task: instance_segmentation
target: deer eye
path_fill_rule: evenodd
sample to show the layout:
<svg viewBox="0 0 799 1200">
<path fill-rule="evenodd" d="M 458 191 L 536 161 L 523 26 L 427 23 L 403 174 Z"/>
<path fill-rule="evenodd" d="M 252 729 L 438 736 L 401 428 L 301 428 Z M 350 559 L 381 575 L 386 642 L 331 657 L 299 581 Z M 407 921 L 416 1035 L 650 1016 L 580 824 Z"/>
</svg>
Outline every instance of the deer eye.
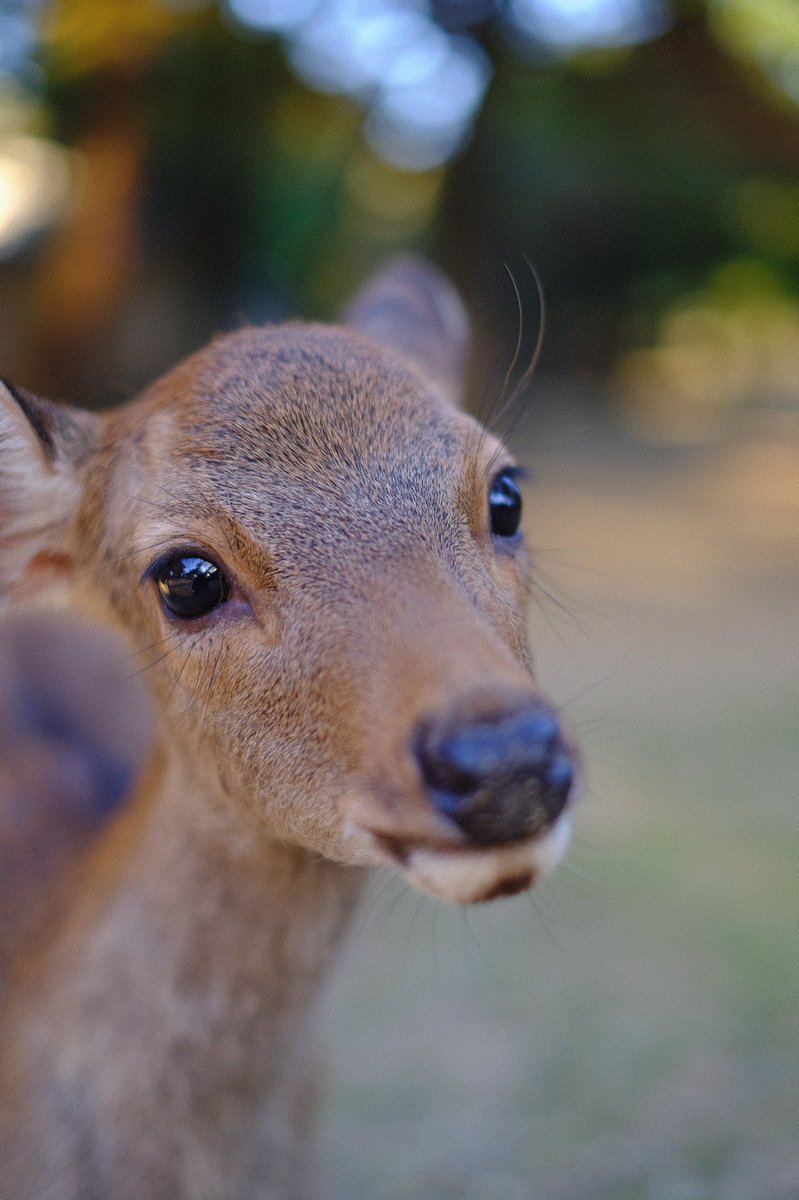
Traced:
<svg viewBox="0 0 799 1200">
<path fill-rule="evenodd" d="M 489 495 L 490 528 L 493 535 L 502 538 L 512 538 L 518 533 L 522 511 L 522 497 L 512 469 L 508 468 L 500 472 L 493 480 Z"/>
<path fill-rule="evenodd" d="M 172 615 L 184 619 L 191 619 L 204 616 L 229 599 L 230 591 L 229 583 L 220 568 L 213 562 L 197 555 L 178 553 L 156 564 L 152 571 L 152 575 L 164 606 Z"/>
</svg>

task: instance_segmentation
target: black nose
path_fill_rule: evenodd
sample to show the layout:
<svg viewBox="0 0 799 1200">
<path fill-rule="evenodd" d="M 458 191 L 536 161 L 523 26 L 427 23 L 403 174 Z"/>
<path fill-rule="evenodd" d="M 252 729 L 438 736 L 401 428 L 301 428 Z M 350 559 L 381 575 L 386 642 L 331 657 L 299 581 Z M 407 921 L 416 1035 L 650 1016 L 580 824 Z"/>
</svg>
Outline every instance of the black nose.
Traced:
<svg viewBox="0 0 799 1200">
<path fill-rule="evenodd" d="M 566 745 L 557 719 L 550 709 L 535 703 L 466 720 L 454 718 L 424 722 L 420 728 L 416 745 L 417 758 L 432 804 L 439 812 L 453 821 L 473 844 L 484 845 L 523 839 L 552 825 L 565 808 L 575 775 L 575 761 Z"/>
</svg>

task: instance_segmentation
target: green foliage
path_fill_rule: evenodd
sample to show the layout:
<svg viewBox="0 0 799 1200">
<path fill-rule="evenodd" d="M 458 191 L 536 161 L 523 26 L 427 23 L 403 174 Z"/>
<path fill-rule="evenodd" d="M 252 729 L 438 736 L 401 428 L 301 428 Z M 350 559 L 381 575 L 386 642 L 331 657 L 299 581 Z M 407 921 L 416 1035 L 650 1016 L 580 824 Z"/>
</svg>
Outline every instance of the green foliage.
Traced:
<svg viewBox="0 0 799 1200">
<path fill-rule="evenodd" d="M 174 349 L 188 348 L 219 326 L 301 309 L 328 316 L 370 266 L 399 248 L 422 248 L 441 259 L 478 309 L 495 322 L 487 335 L 504 360 L 515 337 L 514 297 L 501 266 L 529 257 L 542 276 L 550 317 L 544 369 L 611 371 L 623 352 L 656 341 L 664 316 L 714 279 L 727 261 L 762 261 L 793 294 L 799 289 L 799 142 L 792 90 L 799 86 L 799 14 L 790 0 L 717 0 L 673 5 L 672 25 L 641 45 L 562 51 L 521 42 L 493 5 L 469 5 L 472 17 L 491 16 L 461 32 L 490 57 L 494 73 L 471 139 L 450 164 L 415 172 L 385 162 L 365 138 L 363 111 L 370 97 L 315 93 L 290 65 L 291 36 L 259 35 L 228 17 L 221 5 L 154 0 L 64 0 L 50 8 L 40 51 L 46 70 L 45 100 L 61 140 L 85 149 L 86 134 L 113 125 L 116 135 L 139 147 L 141 187 L 135 196 L 144 257 L 130 264 L 131 299 L 145 279 L 190 315 Z M 442 4 L 433 10 L 451 19 L 454 6 Z"/>
</svg>

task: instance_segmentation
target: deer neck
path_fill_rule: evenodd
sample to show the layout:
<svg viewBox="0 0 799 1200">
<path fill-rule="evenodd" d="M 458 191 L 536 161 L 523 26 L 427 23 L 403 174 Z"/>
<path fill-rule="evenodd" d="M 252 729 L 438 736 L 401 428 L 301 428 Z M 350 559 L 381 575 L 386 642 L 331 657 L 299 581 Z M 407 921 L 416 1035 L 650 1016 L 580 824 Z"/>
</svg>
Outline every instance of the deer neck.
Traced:
<svg viewBox="0 0 799 1200">
<path fill-rule="evenodd" d="M 138 844 L 129 867 L 109 902 L 102 932 L 138 979 L 160 981 L 166 1005 L 173 996 L 182 1010 L 188 1000 L 197 1005 L 193 1020 L 204 1010 L 209 1032 L 218 1019 L 229 1032 L 238 1022 L 270 1025 L 284 1013 L 307 1012 L 333 961 L 353 907 L 363 874 L 271 837 L 260 826 L 205 790 L 202 777 L 176 756 L 164 762 L 151 795 L 142 805 L 150 810 L 138 832 Z"/>
<path fill-rule="evenodd" d="M 117 1136 L 121 1153 L 137 1130 L 149 1142 L 170 1196 L 238 1195 L 232 1180 L 293 1171 L 312 1103 L 315 1074 L 313 1023 L 317 999 L 346 929 L 362 879 L 362 870 L 339 866 L 299 848 L 274 842 L 218 804 L 206 804 L 201 783 L 176 759 L 161 765 L 147 788 L 118 823 L 92 868 L 94 886 L 87 889 L 92 910 L 81 913 L 67 933 L 41 1002 L 42 1021 L 34 1020 L 29 1050 L 47 1078 L 59 1080 L 56 1111 L 70 1111 L 77 1099 L 95 1133 L 102 1126 L 111 1161 Z M 189 1179 L 195 1162 L 202 1162 L 206 1182 Z M 206 1181 L 220 1178 L 218 1193 Z"/>
</svg>

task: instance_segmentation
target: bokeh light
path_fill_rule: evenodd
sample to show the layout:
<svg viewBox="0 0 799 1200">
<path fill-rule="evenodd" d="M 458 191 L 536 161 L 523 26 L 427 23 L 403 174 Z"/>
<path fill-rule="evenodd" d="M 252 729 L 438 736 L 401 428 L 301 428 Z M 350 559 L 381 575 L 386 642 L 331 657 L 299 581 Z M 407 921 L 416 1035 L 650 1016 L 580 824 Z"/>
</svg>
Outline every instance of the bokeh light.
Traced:
<svg viewBox="0 0 799 1200">
<path fill-rule="evenodd" d="M 228 0 L 228 8 L 232 15 L 245 26 L 264 32 L 283 32 L 289 30 L 305 21 L 319 6 L 319 0 Z"/>
<path fill-rule="evenodd" d="M 523 34 L 534 40 L 565 49 L 620 46 L 637 43 L 661 34 L 669 23 L 668 13 L 658 0 L 510 0 L 509 17 Z"/>
<path fill-rule="evenodd" d="M 0 84 L 5 78 L 15 77 L 31 81 L 38 78 L 39 73 L 34 58 L 38 34 L 38 25 L 43 12 L 45 0 L 4 0 L 0 7 Z"/>
<path fill-rule="evenodd" d="M 709 0 L 709 15 L 716 34 L 735 54 L 744 59 L 753 59 L 774 85 L 795 100 L 799 100 L 799 7 L 794 0 Z"/>
<path fill-rule="evenodd" d="M 38 137 L 19 135 L 0 139 L 0 260 L 8 258 L 62 219 L 69 203 L 74 172 L 70 153 L 55 143 Z"/>
<path fill-rule="evenodd" d="M 319 91 L 350 96 L 366 110 L 365 135 L 371 147 L 391 165 L 410 170 L 429 170 L 447 161 L 463 146 L 482 103 L 491 73 L 489 59 L 469 35 L 450 33 L 435 20 L 428 4 L 402 0 L 302 0 L 294 5 L 283 0 L 228 0 L 228 11 L 241 24 L 258 33 L 280 33 L 286 41 L 289 60 L 302 81 Z"/>
<path fill-rule="evenodd" d="M 799 304 L 777 272 L 755 259 L 742 259 L 725 264 L 712 273 L 705 287 L 686 297 L 662 318 L 656 345 L 624 355 L 619 365 L 618 379 L 627 399 L 626 412 L 638 429 L 654 440 L 677 443 L 701 441 L 714 436 L 733 412 L 742 410 L 747 404 L 787 412 L 796 406 L 796 381 L 799 376 Z"/>
</svg>

